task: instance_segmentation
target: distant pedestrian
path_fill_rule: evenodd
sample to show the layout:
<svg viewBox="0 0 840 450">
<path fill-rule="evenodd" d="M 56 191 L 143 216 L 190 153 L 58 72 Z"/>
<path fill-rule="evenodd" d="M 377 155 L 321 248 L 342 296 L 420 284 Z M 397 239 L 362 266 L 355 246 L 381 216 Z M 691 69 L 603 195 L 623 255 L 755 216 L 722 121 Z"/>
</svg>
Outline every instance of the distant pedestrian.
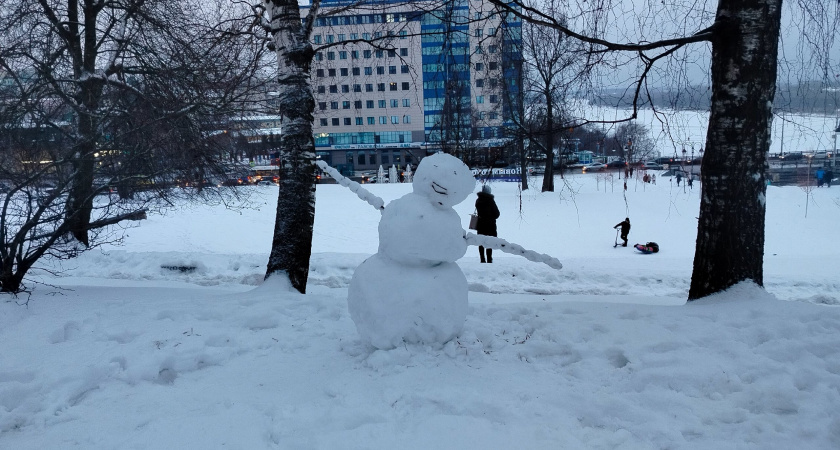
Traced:
<svg viewBox="0 0 840 450">
<path fill-rule="evenodd" d="M 693 185 L 693 180 L 692 176 L 689 176 L 687 179 L 687 184 L 690 189 Z"/>
<path fill-rule="evenodd" d="M 676 175 L 676 182 L 677 186 L 681 186 L 680 185 L 682 178 L 682 174 L 679 172 L 677 172 Z"/>
<path fill-rule="evenodd" d="M 824 174 L 824 179 L 827 186 L 829 189 L 831 186 L 831 182 L 833 178 L 833 172 L 831 169 L 827 169 Z"/>
<path fill-rule="evenodd" d="M 475 204 L 475 208 L 478 219 L 476 229 L 476 234 L 497 237 L 497 230 L 496 221 L 501 214 L 496 204 L 489 185 L 484 184 L 480 192 L 477 193 L 477 198 Z M 492 263 L 492 249 L 478 246 L 481 263 Z M 486 251 L 486 259 L 485 256 L 485 249 Z"/>
<path fill-rule="evenodd" d="M 620 226 L 620 237 L 623 241 L 622 247 L 627 247 L 628 243 L 628 237 L 631 226 L 630 223 L 629 218 L 626 218 L 625 220 L 615 225 L 613 229 L 618 229 Z"/>
<path fill-rule="evenodd" d="M 656 174 L 652 175 L 651 180 L 652 178 L 652 184 L 656 185 L 656 175 L 654 175 Z"/>
</svg>

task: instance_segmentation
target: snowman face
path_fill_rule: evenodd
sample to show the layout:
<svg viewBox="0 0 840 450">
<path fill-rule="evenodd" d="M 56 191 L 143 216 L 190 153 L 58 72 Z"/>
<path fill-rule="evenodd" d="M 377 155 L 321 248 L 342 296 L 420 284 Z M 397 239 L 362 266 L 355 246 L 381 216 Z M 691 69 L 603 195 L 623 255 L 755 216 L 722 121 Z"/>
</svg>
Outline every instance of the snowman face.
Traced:
<svg viewBox="0 0 840 450">
<path fill-rule="evenodd" d="M 450 155 L 443 153 L 438 153 L 422 159 L 414 175 L 413 184 L 414 193 L 426 198 L 435 206 L 443 208 L 450 208 L 466 199 L 473 191 L 475 184 L 475 180 L 471 171 L 462 161 Z"/>
</svg>

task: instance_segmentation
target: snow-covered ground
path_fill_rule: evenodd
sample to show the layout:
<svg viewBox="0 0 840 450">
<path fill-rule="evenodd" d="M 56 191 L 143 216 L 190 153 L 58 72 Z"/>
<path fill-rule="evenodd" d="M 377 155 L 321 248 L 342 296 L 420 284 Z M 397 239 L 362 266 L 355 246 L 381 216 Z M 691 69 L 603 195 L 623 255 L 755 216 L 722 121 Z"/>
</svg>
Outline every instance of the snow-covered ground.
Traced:
<svg viewBox="0 0 840 450">
<path fill-rule="evenodd" d="M 458 263 L 468 279 L 470 307 L 463 334 L 441 347 L 406 345 L 390 351 L 374 350 L 362 344 L 347 311 L 347 287 L 355 267 L 377 250 L 379 212 L 339 185 L 319 185 L 309 291 L 303 296 L 274 281 L 261 284 L 271 239 L 277 188 L 255 187 L 256 208 L 237 211 L 205 206 L 186 206 L 166 216 L 152 216 L 130 231 L 124 246 L 94 251 L 35 274 L 34 294 L 14 299 L 0 296 L 0 449 L 617 449 L 840 449 L 840 187 L 806 190 L 796 187 L 768 187 L 764 290 L 745 283 L 712 298 L 686 304 L 696 232 L 699 183 L 691 191 L 660 175 L 656 186 L 632 180 L 625 195 L 616 176 L 574 175 L 556 193 L 540 193 L 538 187 L 519 193 L 516 183 L 495 183 L 492 188 L 501 212 L 499 237 L 561 259 L 562 271 L 497 252 L 493 264 L 480 264 L 474 246 Z M 630 243 L 657 241 L 662 251 L 651 256 L 614 245 L 613 225 L 630 216 Z M 366 185 L 387 202 L 408 193 L 411 185 Z M 466 224 L 475 196 L 455 207 Z M 163 267 L 196 267 L 187 273 Z"/>
</svg>

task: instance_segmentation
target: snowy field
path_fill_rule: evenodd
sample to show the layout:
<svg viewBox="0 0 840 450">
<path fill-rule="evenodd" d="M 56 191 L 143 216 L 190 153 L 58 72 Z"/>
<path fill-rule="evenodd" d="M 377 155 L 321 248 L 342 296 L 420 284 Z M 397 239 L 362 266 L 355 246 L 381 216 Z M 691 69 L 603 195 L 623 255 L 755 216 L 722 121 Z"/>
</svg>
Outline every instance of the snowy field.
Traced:
<svg viewBox="0 0 840 450">
<path fill-rule="evenodd" d="M 470 310 L 460 337 L 440 347 L 408 345 L 384 352 L 363 345 L 347 312 L 347 287 L 355 267 L 377 250 L 379 213 L 339 185 L 319 185 L 309 291 L 303 296 L 275 282 L 261 283 L 271 239 L 277 188 L 254 188 L 255 208 L 236 211 L 204 206 L 186 206 L 165 216 L 151 216 L 129 232 L 124 246 L 99 250 L 34 273 L 33 295 L 18 298 L 0 297 L 0 449 L 838 449 L 840 440 L 840 186 L 807 191 L 797 187 L 768 187 L 764 290 L 745 283 L 712 298 L 686 304 L 696 233 L 700 183 L 690 191 L 661 175 L 656 186 L 632 179 L 625 196 L 618 178 L 595 174 L 572 176 L 553 193 L 539 193 L 539 184 L 521 193 L 514 182 L 492 184 L 501 213 L 499 237 L 558 258 L 565 265 L 561 271 L 496 251 L 493 264 L 480 264 L 474 246 L 458 262 L 469 283 Z M 662 251 L 651 256 L 614 245 L 614 224 L 631 217 L 630 244 L 656 240 Z M 387 202 L 408 193 L 411 185 L 367 185 Z M 456 207 L 466 226 L 475 195 Z M 195 266 L 192 272 L 172 271 L 168 266 Z"/>
</svg>

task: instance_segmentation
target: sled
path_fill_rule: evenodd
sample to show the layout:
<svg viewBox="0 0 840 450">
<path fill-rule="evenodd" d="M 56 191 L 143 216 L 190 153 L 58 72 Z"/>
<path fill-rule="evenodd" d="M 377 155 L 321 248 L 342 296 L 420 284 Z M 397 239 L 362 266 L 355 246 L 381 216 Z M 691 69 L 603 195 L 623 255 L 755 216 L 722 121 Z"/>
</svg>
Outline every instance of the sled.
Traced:
<svg viewBox="0 0 840 450">
<path fill-rule="evenodd" d="M 657 243 L 653 242 L 649 242 L 645 244 L 634 244 L 634 248 L 644 254 L 650 254 L 659 252 L 659 247 Z"/>
</svg>

